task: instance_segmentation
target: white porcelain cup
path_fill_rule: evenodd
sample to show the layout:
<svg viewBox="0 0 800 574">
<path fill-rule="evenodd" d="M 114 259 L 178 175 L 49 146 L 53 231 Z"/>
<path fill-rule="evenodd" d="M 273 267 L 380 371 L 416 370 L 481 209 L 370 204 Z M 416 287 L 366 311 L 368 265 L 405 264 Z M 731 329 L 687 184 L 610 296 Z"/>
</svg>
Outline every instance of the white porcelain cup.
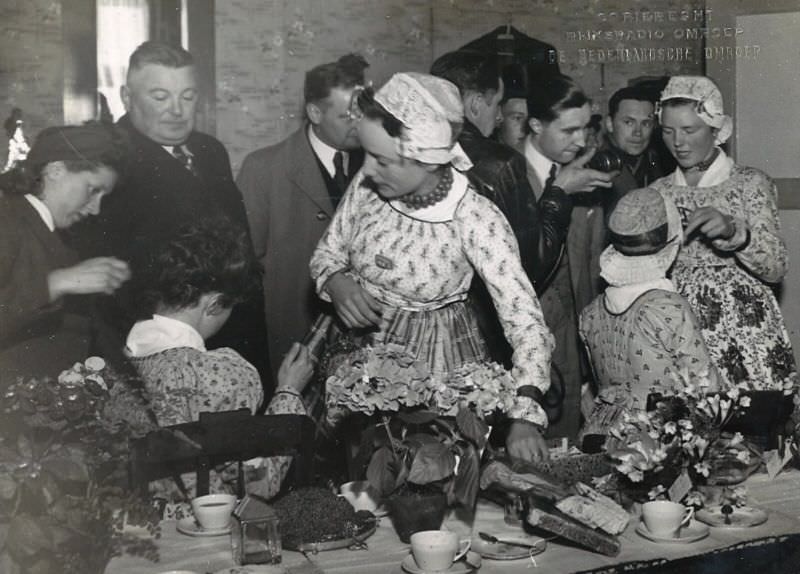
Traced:
<svg viewBox="0 0 800 574">
<path fill-rule="evenodd" d="M 368 481 L 354 481 L 342 484 L 340 488 L 341 496 L 347 500 L 353 507 L 356 511 L 365 510 L 374 513 L 378 507 L 378 494 Z"/>
<path fill-rule="evenodd" d="M 681 527 L 687 525 L 691 520 L 694 514 L 694 508 L 685 506 L 675 502 L 662 500 L 649 502 L 642 504 L 642 517 L 646 527 L 653 535 L 668 538 L 673 538 L 677 537 Z"/>
<path fill-rule="evenodd" d="M 236 500 L 236 496 L 229 494 L 212 494 L 198 497 L 191 501 L 192 510 L 197 521 L 202 528 L 206 530 L 222 529 L 228 526 L 230 522 L 232 512 L 235 506 Z"/>
<path fill-rule="evenodd" d="M 470 548 L 471 540 L 467 539 L 459 541 L 458 535 L 454 532 L 443 530 L 431 530 L 414 533 L 410 538 L 412 554 L 418 566 L 427 573 L 443 572 L 449 569 L 454 562 L 464 556 Z"/>
</svg>

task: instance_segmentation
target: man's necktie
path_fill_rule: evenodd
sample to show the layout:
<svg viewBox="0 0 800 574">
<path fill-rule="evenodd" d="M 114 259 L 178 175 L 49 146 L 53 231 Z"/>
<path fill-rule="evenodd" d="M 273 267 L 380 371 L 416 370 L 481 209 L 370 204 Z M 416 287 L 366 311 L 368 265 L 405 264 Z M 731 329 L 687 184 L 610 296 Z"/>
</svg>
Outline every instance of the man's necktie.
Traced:
<svg viewBox="0 0 800 574">
<path fill-rule="evenodd" d="M 173 156 L 181 162 L 183 166 L 187 169 L 194 175 L 199 177 L 199 173 L 195 165 L 194 166 L 193 158 L 183 150 L 182 146 L 177 145 L 172 148 Z"/>
<path fill-rule="evenodd" d="M 557 164 L 553 163 L 551 166 L 548 177 L 545 183 L 544 190 L 548 189 L 553 183 L 556 177 L 557 169 Z"/>
<path fill-rule="evenodd" d="M 343 195 L 346 190 L 347 184 L 347 176 L 344 169 L 344 159 L 342 151 L 337 151 L 334 155 L 333 161 L 335 170 L 334 177 L 334 182 L 339 191 L 339 196 Z"/>
</svg>

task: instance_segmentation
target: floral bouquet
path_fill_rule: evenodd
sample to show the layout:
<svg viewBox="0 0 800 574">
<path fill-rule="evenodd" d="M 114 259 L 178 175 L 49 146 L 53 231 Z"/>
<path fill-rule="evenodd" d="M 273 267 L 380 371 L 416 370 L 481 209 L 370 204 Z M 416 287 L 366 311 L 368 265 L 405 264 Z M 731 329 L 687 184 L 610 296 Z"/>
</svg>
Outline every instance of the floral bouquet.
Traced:
<svg viewBox="0 0 800 574">
<path fill-rule="evenodd" d="M 673 483 L 684 473 L 693 485 L 726 485 L 743 481 L 760 463 L 760 451 L 745 441 L 740 433 L 731 434 L 723 432 L 723 428 L 730 418 L 749 406 L 750 398 L 742 395 L 740 388 L 734 387 L 724 392 L 707 394 L 703 386 L 687 385 L 681 389 L 658 397 L 654 409 L 646 412 L 625 413 L 622 418 L 611 430 L 605 447 L 608 454 L 615 462 L 620 487 L 631 492 L 645 492 L 650 500 L 666 495 Z"/>
<path fill-rule="evenodd" d="M 480 454 L 486 444 L 490 428 L 484 419 L 498 412 L 510 412 L 516 389 L 510 374 L 498 364 L 484 363 L 465 365 L 445 378 L 433 376 L 425 365 L 408 356 L 397 346 L 384 345 L 361 348 L 351 353 L 327 380 L 327 406 L 333 418 L 341 417 L 343 413 L 358 413 L 369 417 L 370 422 L 362 434 L 357 465 L 366 466 L 367 481 L 382 495 L 423 486 L 442 487 L 449 501 L 471 506 L 477 496 Z"/>
<path fill-rule="evenodd" d="M 0 510 L 0 537 L 0 570 L 14 572 L 45 572 L 86 573 L 101 571 L 111 556 L 126 551 L 155 557 L 153 542 L 123 532 L 123 522 L 144 525 L 151 535 L 156 534 L 155 518 L 150 503 L 126 491 L 128 441 L 152 430 L 156 426 L 138 383 L 112 371 L 101 358 L 93 357 L 61 373 L 57 380 L 41 379 L 20 380 L 9 387 L 0 400 Z"/>
</svg>

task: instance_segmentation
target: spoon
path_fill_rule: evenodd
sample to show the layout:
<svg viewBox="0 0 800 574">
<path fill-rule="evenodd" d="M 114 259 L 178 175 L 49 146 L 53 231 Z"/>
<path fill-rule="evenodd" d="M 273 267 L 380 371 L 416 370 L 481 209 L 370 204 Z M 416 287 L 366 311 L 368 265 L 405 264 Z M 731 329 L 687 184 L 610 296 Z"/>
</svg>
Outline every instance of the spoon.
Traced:
<svg viewBox="0 0 800 574">
<path fill-rule="evenodd" d="M 530 544 L 521 542 L 504 540 L 498 538 L 485 532 L 479 532 L 479 537 L 484 540 L 490 543 L 497 544 L 502 544 L 512 546 L 532 549 L 537 547 L 537 544 Z"/>
</svg>

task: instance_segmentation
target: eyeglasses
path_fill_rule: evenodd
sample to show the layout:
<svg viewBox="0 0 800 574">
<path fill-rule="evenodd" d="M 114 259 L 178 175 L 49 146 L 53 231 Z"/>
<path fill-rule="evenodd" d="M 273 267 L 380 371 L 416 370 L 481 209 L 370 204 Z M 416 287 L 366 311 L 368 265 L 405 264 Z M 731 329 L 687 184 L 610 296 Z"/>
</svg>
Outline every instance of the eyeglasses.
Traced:
<svg viewBox="0 0 800 574">
<path fill-rule="evenodd" d="M 365 85 L 358 85 L 354 87 L 346 114 L 348 119 L 352 121 L 360 121 L 364 115 L 359 103 L 362 94 L 371 99 L 374 97 L 374 90 L 370 81 Z"/>
</svg>

